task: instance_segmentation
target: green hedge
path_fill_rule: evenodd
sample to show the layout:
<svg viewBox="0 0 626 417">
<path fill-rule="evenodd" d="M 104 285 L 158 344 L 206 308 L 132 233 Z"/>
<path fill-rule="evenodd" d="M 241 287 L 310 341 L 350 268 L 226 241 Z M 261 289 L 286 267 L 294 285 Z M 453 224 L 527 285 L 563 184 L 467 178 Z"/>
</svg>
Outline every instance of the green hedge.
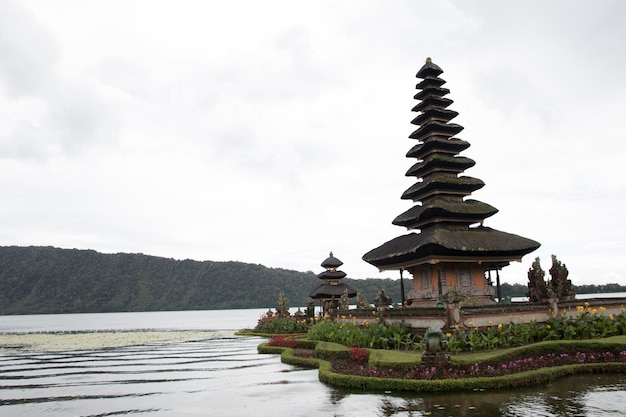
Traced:
<svg viewBox="0 0 626 417">
<path fill-rule="evenodd" d="M 316 357 L 323 359 L 327 359 L 331 360 L 336 359 L 346 359 L 350 357 L 350 350 L 345 346 L 337 343 L 327 342 L 318 342 L 315 347 L 315 353 Z"/>
<path fill-rule="evenodd" d="M 319 380 L 334 387 L 340 388 L 395 391 L 442 392 L 488 390 L 506 389 L 518 387 L 532 386 L 549 382 L 564 376 L 586 373 L 598 373 L 603 372 L 626 373 L 626 363 L 599 363 L 574 365 L 546 368 L 498 377 L 490 377 L 432 380 L 412 380 L 370 377 L 338 374 L 330 371 L 331 364 L 327 362 L 328 366 L 319 366 Z"/>
<path fill-rule="evenodd" d="M 571 354 L 582 350 L 587 351 L 594 351 L 607 350 L 617 353 L 617 351 L 626 349 L 626 337 L 622 336 L 617 336 L 605 339 L 547 341 L 535 343 L 528 345 L 505 349 L 498 351 L 494 351 L 453 355 L 451 358 L 453 364 L 464 364 L 469 365 L 486 361 L 495 362 L 506 362 L 522 358 L 540 355 L 549 352 L 567 353 Z"/>
<path fill-rule="evenodd" d="M 305 358 L 296 356 L 294 348 L 272 347 L 264 343 L 258 346 L 259 353 L 281 354 L 281 361 L 296 366 L 319 369 L 319 380 L 332 386 L 339 388 L 393 391 L 443 392 L 489 390 L 506 389 L 543 384 L 565 376 L 589 373 L 626 373 L 626 363 L 619 362 L 578 364 L 552 367 L 494 377 L 429 380 L 386 378 L 340 374 L 331 371 L 332 364 L 329 360 L 349 357 L 349 348 L 335 343 L 311 341 L 306 339 L 302 341 L 310 346 L 314 345 L 316 358 Z M 626 346 L 626 338 L 622 336 L 599 340 L 567 341 L 551 341 L 495 352 L 461 355 L 453 357 L 453 364 L 471 364 L 487 361 L 498 361 L 505 362 L 521 357 L 544 353 L 548 351 L 561 352 L 574 352 L 584 350 L 623 350 Z M 370 365 L 396 367 L 407 367 L 412 359 L 407 356 L 395 362 L 387 360 L 395 355 L 386 355 L 384 351 L 372 351 L 370 358 Z M 415 361 L 420 358 L 416 354 Z"/>
</svg>

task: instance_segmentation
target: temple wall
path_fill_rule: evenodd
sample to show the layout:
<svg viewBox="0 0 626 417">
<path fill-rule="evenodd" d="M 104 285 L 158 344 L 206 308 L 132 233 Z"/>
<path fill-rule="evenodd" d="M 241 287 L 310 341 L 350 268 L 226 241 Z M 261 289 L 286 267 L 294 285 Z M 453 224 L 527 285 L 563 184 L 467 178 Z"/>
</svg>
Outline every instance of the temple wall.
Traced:
<svg viewBox="0 0 626 417">
<path fill-rule="evenodd" d="M 400 322 L 418 331 L 423 331 L 430 327 L 450 328 L 456 325 L 467 328 L 496 326 L 500 324 L 505 325 L 512 323 L 529 323 L 533 321 L 537 323 L 546 323 L 554 314 L 575 317 L 581 314 L 579 308 L 584 308 L 588 311 L 595 310 L 594 314 L 616 315 L 626 311 L 626 299 L 606 298 L 604 299 L 574 300 L 561 302 L 556 305 L 548 303 L 529 303 L 497 304 L 478 306 L 462 306 L 454 304 L 443 307 L 415 307 L 392 309 L 385 310 L 382 314 L 383 321 L 389 325 Z M 364 320 L 375 324 L 381 320 L 380 313 L 369 310 L 351 310 L 347 312 L 353 319 Z"/>
<path fill-rule="evenodd" d="M 408 292 L 407 297 L 417 306 L 436 306 L 440 293 L 445 294 L 452 289 L 457 290 L 464 294 L 477 297 L 481 303 L 488 304 L 492 302 L 491 297 L 495 294 L 495 289 L 486 283 L 482 266 L 477 263 L 440 263 L 436 264 L 423 264 L 408 270 L 411 274 L 413 278 L 413 290 Z M 441 292 L 439 289 L 439 283 L 441 283 Z"/>
</svg>

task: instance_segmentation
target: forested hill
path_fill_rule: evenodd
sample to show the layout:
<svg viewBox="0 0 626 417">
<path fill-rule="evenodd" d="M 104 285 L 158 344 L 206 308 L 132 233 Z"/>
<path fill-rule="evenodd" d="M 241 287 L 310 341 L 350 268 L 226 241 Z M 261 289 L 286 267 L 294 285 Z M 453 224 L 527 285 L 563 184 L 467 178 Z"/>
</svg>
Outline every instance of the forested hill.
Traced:
<svg viewBox="0 0 626 417">
<path fill-rule="evenodd" d="M 185 310 L 275 307 L 279 292 L 284 292 L 292 306 L 305 306 L 310 291 L 321 282 L 314 274 L 238 262 L 224 262 L 177 260 L 140 254 L 103 254 L 92 250 L 62 249 L 50 247 L 12 247 L 0 247 L 0 314 L 72 313 L 89 312 Z M 397 302 L 400 298 L 399 280 L 383 279 L 351 280 L 346 277 L 345 282 L 360 290 L 369 302 L 373 301 L 379 289 L 383 288 Z"/>
<path fill-rule="evenodd" d="M 0 314 L 73 313 L 88 312 L 187 310 L 245 308 L 275 308 L 279 293 L 284 292 L 292 307 L 305 306 L 311 290 L 321 282 L 313 272 L 307 273 L 238 262 L 224 262 L 177 260 L 140 254 L 103 254 L 92 250 L 62 249 L 50 247 L 0 247 Z M 401 301 L 399 279 L 365 279 L 353 280 L 345 277 L 344 281 L 363 293 L 368 302 L 372 303 L 381 287 L 396 303 Z M 602 285 L 586 285 L 573 288 L 578 293 L 615 292 L 626 291 L 626 287 L 615 284 Z M 502 283 L 501 297 L 524 297 L 528 289 L 526 285 Z M 404 279 L 407 293 L 412 286 L 412 279 Z"/>
</svg>

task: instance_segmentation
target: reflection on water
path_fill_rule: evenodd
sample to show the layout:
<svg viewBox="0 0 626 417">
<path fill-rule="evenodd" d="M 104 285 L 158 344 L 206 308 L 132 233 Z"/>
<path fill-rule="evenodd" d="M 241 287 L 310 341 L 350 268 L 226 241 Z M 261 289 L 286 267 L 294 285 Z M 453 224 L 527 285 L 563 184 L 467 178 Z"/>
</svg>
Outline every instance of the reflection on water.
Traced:
<svg viewBox="0 0 626 417">
<path fill-rule="evenodd" d="M 56 322 L 65 331 L 88 330 L 88 322 L 95 320 L 101 328 L 114 329 L 113 322 L 125 321 L 123 330 L 145 328 L 202 329 L 202 321 L 220 337 L 184 343 L 157 343 L 143 346 L 63 352 L 39 353 L 25 351 L 0 354 L 0 416 L 89 417 L 120 416 L 272 416 L 420 416 L 446 417 L 450 416 L 513 417 L 581 416 L 602 417 L 626 415 L 626 377 L 622 375 L 588 375 L 565 378 L 540 387 L 506 391 L 447 394 L 424 394 L 351 391 L 336 389 L 319 383 L 317 370 L 300 369 L 281 363 L 278 355 L 259 355 L 255 349 L 262 339 L 250 337 L 235 337 L 234 332 L 223 329 L 252 327 L 261 311 L 240 311 L 224 312 L 188 312 L 165 317 L 168 313 L 122 313 L 118 315 L 71 315 Z M 25 329 L 41 328 L 40 316 L 24 316 L 19 318 Z M 0 328 L 15 327 L 17 321 L 7 322 L 0 316 Z"/>
<path fill-rule="evenodd" d="M 434 417 L 465 416 L 498 417 L 502 416 L 513 417 L 583 416 L 626 416 L 626 378 L 621 375 L 582 375 L 561 379 L 553 383 L 539 387 L 497 392 L 478 392 L 449 394 L 389 395 L 379 401 L 380 416 L 430 416 Z"/>
</svg>

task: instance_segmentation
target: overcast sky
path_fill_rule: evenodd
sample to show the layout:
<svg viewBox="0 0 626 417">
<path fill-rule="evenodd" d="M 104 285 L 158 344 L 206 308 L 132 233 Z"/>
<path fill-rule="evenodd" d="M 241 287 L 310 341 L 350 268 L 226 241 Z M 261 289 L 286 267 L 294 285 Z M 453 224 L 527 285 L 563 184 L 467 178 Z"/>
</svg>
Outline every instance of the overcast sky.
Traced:
<svg viewBox="0 0 626 417">
<path fill-rule="evenodd" d="M 482 179 L 487 186 L 471 195 L 501 210 L 484 225 L 539 241 L 543 246 L 501 272 L 503 282 L 527 283 L 527 272 L 536 255 L 547 272 L 552 253 L 568 266 L 573 283 L 626 283 L 626 180 L 622 169 L 626 155 L 626 1 L 292 1 L 174 1 L 0 0 L 0 245 L 37 245 L 145 254 L 180 259 L 245 262 L 318 273 L 330 250 L 345 263 L 341 269 L 352 278 L 399 278 L 397 272 L 381 272 L 361 259 L 364 253 L 408 231 L 390 222 L 413 204 L 399 197 L 415 180 L 404 173 L 415 162 L 404 155 L 416 142 L 411 139 L 416 73 L 428 56 L 441 67 L 463 130 L 458 136 L 472 145 L 461 154 L 477 161 L 465 174 Z"/>
</svg>

